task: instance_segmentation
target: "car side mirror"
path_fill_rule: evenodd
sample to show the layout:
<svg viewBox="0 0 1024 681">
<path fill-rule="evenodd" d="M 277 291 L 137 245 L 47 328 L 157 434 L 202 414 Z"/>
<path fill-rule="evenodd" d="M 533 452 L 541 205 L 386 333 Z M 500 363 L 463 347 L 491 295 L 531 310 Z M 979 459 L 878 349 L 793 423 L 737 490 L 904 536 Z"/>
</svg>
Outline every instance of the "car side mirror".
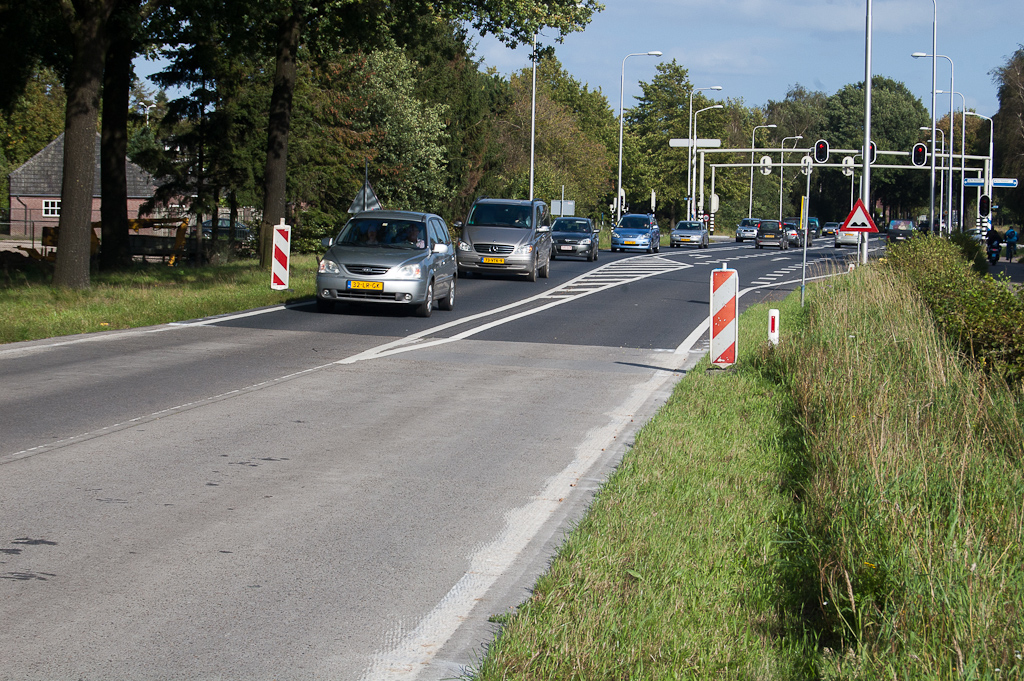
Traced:
<svg viewBox="0 0 1024 681">
<path fill-rule="evenodd" d="M 449 250 L 447 245 L 443 243 L 435 243 L 432 249 L 433 253 L 440 254 L 448 254 Z"/>
<path fill-rule="evenodd" d="M 321 243 L 322 247 L 326 248 L 330 248 L 333 244 L 333 239 L 330 237 L 325 237 L 321 239 Z"/>
<path fill-rule="evenodd" d="M 453 226 L 457 229 L 461 230 L 463 226 L 463 222 L 460 220 L 456 220 L 453 224 Z"/>
<path fill-rule="evenodd" d="M 551 231 L 550 227 L 545 225 L 542 225 L 537 228 L 537 232 L 540 233 L 546 233 Z"/>
</svg>

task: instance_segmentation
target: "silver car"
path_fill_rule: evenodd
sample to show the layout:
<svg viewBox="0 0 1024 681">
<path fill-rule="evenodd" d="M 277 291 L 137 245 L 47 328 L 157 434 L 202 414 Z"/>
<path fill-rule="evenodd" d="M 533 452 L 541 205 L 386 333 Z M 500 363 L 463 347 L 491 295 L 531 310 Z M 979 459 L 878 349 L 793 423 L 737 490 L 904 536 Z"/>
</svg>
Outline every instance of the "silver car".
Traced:
<svg viewBox="0 0 1024 681">
<path fill-rule="evenodd" d="M 680 221 L 671 232 L 670 237 L 670 247 L 679 247 L 685 245 L 694 244 L 700 249 L 709 247 L 710 237 L 707 226 L 701 221 Z"/>
<path fill-rule="evenodd" d="M 453 310 L 456 287 L 456 267 L 454 247 L 447 226 L 438 215 L 403 211 L 368 211 L 356 215 L 349 220 L 335 239 L 325 238 L 322 243 L 328 250 L 320 261 L 316 281 L 318 311 L 330 312 L 336 302 L 398 304 L 410 306 L 419 316 L 430 317 L 436 299 L 442 310 Z"/>
<path fill-rule="evenodd" d="M 753 240 L 756 236 L 761 220 L 757 218 L 743 218 L 737 227 L 735 241 L 742 242 L 745 240 Z"/>
<path fill-rule="evenodd" d="M 478 273 L 524 274 L 529 281 L 536 281 L 538 276 L 545 278 L 549 277 L 552 253 L 551 222 L 547 204 L 541 201 L 481 198 L 471 208 L 465 224 L 455 222 L 461 233 L 458 243 L 457 263 L 460 276 Z"/>
</svg>

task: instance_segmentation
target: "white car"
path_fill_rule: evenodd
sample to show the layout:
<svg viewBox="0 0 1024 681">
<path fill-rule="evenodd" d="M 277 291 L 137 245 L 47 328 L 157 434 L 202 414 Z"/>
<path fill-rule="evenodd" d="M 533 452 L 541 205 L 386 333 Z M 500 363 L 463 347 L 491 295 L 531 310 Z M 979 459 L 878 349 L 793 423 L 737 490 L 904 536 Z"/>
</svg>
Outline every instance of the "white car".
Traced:
<svg viewBox="0 0 1024 681">
<path fill-rule="evenodd" d="M 858 246 L 860 242 L 860 232 L 840 229 L 836 232 L 834 248 L 839 248 L 846 245 L 854 246 Z"/>
</svg>

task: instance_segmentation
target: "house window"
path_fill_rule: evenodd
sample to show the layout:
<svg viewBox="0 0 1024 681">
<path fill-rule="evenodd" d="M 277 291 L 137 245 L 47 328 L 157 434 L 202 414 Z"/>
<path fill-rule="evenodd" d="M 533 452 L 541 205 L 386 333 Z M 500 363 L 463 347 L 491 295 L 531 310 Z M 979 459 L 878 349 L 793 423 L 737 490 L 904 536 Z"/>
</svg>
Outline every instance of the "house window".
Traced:
<svg viewBox="0 0 1024 681">
<path fill-rule="evenodd" d="M 59 217 L 60 215 L 61 200 L 43 200 L 43 217 Z"/>
</svg>

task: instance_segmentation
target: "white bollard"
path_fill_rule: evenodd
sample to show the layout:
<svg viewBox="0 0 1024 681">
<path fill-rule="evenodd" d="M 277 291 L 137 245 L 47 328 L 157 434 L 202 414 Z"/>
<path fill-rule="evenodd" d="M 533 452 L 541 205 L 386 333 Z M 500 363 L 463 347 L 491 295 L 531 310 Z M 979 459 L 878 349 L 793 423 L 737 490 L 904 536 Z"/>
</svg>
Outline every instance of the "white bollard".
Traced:
<svg viewBox="0 0 1024 681">
<path fill-rule="evenodd" d="M 723 267 L 719 270 L 712 270 L 710 298 L 711 302 L 710 311 L 711 325 L 710 353 L 713 365 L 723 368 L 733 365 L 736 361 L 738 342 L 737 305 L 739 282 L 737 271 Z"/>
<path fill-rule="evenodd" d="M 769 341 L 774 345 L 778 345 L 779 341 L 779 309 L 769 309 Z"/>
<path fill-rule="evenodd" d="M 272 250 L 273 254 L 271 265 L 271 289 L 276 290 L 287 290 L 289 285 L 291 226 L 285 224 L 283 217 L 280 223 L 273 228 Z"/>
</svg>

